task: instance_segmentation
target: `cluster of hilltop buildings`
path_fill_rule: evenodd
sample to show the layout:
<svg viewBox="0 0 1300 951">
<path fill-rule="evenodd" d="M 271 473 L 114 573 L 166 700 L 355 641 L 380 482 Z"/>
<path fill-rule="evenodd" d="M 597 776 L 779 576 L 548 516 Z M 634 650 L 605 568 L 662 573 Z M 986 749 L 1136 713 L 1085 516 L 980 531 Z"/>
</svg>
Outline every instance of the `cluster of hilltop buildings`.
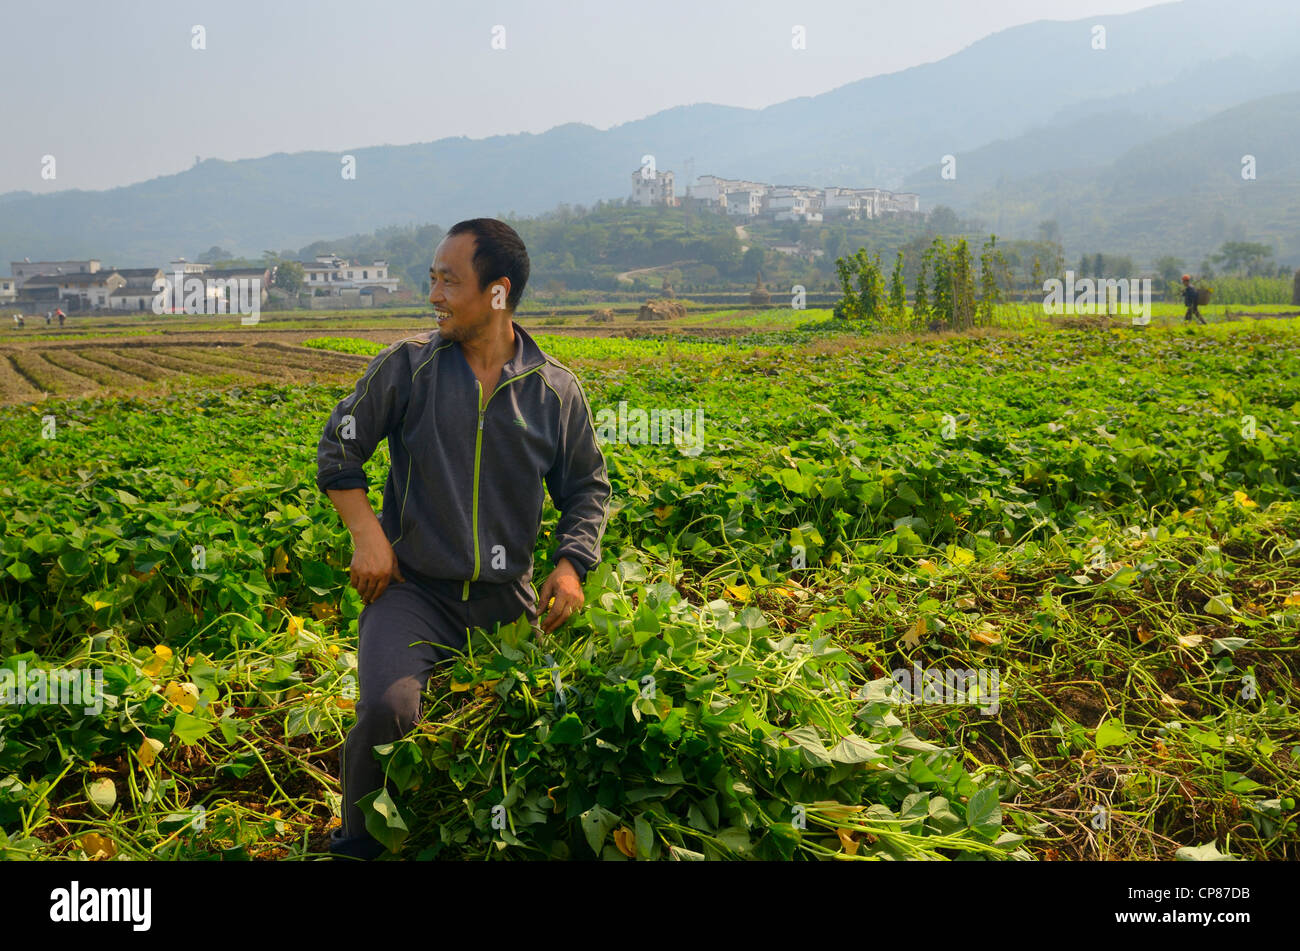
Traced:
<svg viewBox="0 0 1300 951">
<path fill-rule="evenodd" d="M 206 312 L 214 312 L 207 304 L 229 300 L 228 291 L 237 281 L 256 282 L 261 299 L 259 304 L 265 304 L 276 275 L 276 267 L 219 268 L 178 258 L 161 267 L 126 268 L 104 267 L 99 259 L 31 262 L 11 262 L 11 277 L 0 277 L 0 306 L 11 307 L 33 314 L 59 309 L 66 312 L 115 310 L 126 311 L 152 310 L 163 282 L 190 284 L 190 278 L 199 278 Z M 399 280 L 389 276 L 387 262 L 358 263 L 327 253 L 310 262 L 301 262 L 304 271 L 302 292 L 314 297 L 337 298 L 345 307 L 350 298 L 368 297 L 373 304 L 397 292 Z"/>
<path fill-rule="evenodd" d="M 897 193 L 878 188 L 819 187 L 799 185 L 775 185 L 753 181 L 727 179 L 712 175 L 700 176 L 683 197 L 676 194 L 673 172 L 640 168 L 632 173 L 632 203 L 641 206 L 676 206 L 705 208 L 739 218 L 769 217 L 777 221 L 821 222 L 827 218 L 870 219 L 898 213 L 919 211 L 919 196 L 914 193 Z"/>
</svg>

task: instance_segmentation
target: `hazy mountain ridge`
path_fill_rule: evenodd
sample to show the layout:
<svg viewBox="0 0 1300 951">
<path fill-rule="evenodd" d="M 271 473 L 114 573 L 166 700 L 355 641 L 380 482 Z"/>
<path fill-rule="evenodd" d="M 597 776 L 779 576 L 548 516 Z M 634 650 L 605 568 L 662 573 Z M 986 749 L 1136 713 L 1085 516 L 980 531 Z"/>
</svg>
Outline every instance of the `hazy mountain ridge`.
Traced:
<svg viewBox="0 0 1300 951">
<path fill-rule="evenodd" d="M 182 173 L 105 191 L 0 196 L 0 263 L 16 258 L 99 256 L 118 264 L 150 263 L 220 245 L 241 254 L 304 245 L 325 235 L 372 231 L 385 225 L 451 221 L 476 214 L 539 213 L 562 203 L 583 204 L 624 196 L 643 153 L 678 173 L 681 188 L 688 158 L 696 175 L 710 173 L 778 182 L 906 187 L 921 193 L 924 208 L 946 202 L 991 220 L 991 201 L 1007 201 L 999 228 L 1033 227 L 1038 217 L 1059 217 L 1068 245 L 1096 231 L 1070 232 L 1070 216 L 1053 204 L 1051 191 L 1108 188 L 1118 197 L 1133 181 L 1118 173 L 1108 180 L 1101 171 L 1134 145 L 1156 142 L 1217 105 L 1234 105 L 1294 86 L 1279 86 L 1297 60 L 1282 58 L 1300 45 L 1300 10 L 1274 0 L 1246 0 L 1230 7 L 1207 0 L 1188 0 L 1127 14 L 1065 23 L 1042 21 L 1000 31 L 945 59 L 756 110 L 706 104 L 680 106 L 603 131 L 573 122 L 536 134 L 447 139 L 416 145 L 360 147 L 346 153 L 303 152 L 230 162 L 209 159 Z M 1112 148 L 1089 141 L 1071 159 L 1070 110 L 1092 110 L 1124 132 Z M 959 154 L 958 182 L 939 181 L 936 162 L 946 153 Z M 1090 48 L 1092 22 L 1107 27 L 1105 51 Z M 356 156 L 356 180 L 341 178 L 341 155 Z"/>
</svg>

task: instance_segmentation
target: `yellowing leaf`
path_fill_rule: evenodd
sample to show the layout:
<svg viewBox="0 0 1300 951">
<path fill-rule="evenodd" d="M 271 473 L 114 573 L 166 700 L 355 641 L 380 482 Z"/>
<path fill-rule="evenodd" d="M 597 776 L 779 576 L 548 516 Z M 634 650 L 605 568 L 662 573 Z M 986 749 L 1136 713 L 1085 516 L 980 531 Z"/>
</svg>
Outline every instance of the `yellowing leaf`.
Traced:
<svg viewBox="0 0 1300 951">
<path fill-rule="evenodd" d="M 338 708 L 344 710 L 353 710 L 355 707 L 355 702 L 354 700 L 341 697 L 335 697 L 335 703 Z"/>
<path fill-rule="evenodd" d="M 80 838 L 79 843 L 89 859 L 105 859 L 112 858 L 117 851 L 114 841 L 97 833 L 87 833 Z"/>
<path fill-rule="evenodd" d="M 157 645 L 154 649 L 154 654 L 145 663 L 142 668 L 145 675 L 152 678 L 158 676 L 166 664 L 173 657 L 173 651 L 165 645 Z"/>
<path fill-rule="evenodd" d="M 288 556 L 283 547 L 277 547 L 273 553 L 271 574 L 289 574 L 288 561 Z"/>
<path fill-rule="evenodd" d="M 674 511 L 674 506 L 670 505 L 664 505 L 655 508 L 652 510 L 658 520 L 663 521 Z"/>
<path fill-rule="evenodd" d="M 976 599 L 972 596 L 963 596 L 956 599 L 955 605 L 958 610 L 967 611 L 976 609 Z"/>
<path fill-rule="evenodd" d="M 950 558 L 953 563 L 960 566 L 968 565 L 974 562 L 975 558 L 974 553 L 964 548 L 958 547 L 953 549 L 950 554 Z"/>
<path fill-rule="evenodd" d="M 453 680 L 450 683 L 450 688 L 452 692 L 465 692 L 470 690 L 473 686 L 473 682 L 460 682 Z"/>
<path fill-rule="evenodd" d="M 1208 600 L 1205 609 L 1208 614 L 1222 617 L 1231 615 L 1233 610 L 1233 601 L 1231 593 L 1226 593 L 1214 596 Z"/>
<path fill-rule="evenodd" d="M 1001 636 L 993 626 L 988 621 L 981 621 L 979 626 L 972 632 L 971 637 L 974 640 L 987 645 L 994 645 L 1001 642 Z"/>
<path fill-rule="evenodd" d="M 859 847 L 859 842 L 852 837 L 852 831 L 844 828 L 838 828 L 836 831 L 845 852 L 850 855 L 855 855 Z"/>
<path fill-rule="evenodd" d="M 185 713 L 192 713 L 198 704 L 199 692 L 197 686 L 192 683 L 177 684 L 173 682 L 168 684 L 163 693 L 164 698 L 169 702 L 178 707 Z"/>
<path fill-rule="evenodd" d="M 1144 626 L 1140 625 L 1136 631 L 1136 635 L 1140 643 L 1147 643 L 1154 635 Z"/>
<path fill-rule="evenodd" d="M 142 742 L 137 752 L 137 756 L 141 766 L 147 768 L 153 765 L 156 759 L 157 754 L 164 748 L 164 744 L 160 741 L 155 739 L 146 737 Z"/>
<path fill-rule="evenodd" d="M 743 601 L 749 599 L 750 591 L 749 585 L 741 584 L 735 585 L 728 585 L 726 589 L 730 594 L 738 600 Z"/>
<path fill-rule="evenodd" d="M 1300 593 L 1292 593 L 1285 598 L 1284 603 L 1284 607 L 1291 607 L 1300 606 Z"/>
<path fill-rule="evenodd" d="M 1236 503 L 1243 508 L 1253 508 L 1257 507 L 1257 503 L 1250 499 L 1244 491 L 1238 490 L 1233 492 Z"/>
<path fill-rule="evenodd" d="M 616 847 L 621 853 L 630 858 L 636 858 L 636 844 L 635 833 L 631 828 L 624 826 L 613 831 L 613 840 Z"/>
<path fill-rule="evenodd" d="M 928 559 L 922 559 L 918 561 L 917 568 L 918 572 L 929 574 L 933 574 L 937 573 L 938 569 L 937 565 L 932 561 Z"/>
<path fill-rule="evenodd" d="M 1167 706 L 1176 707 L 1186 704 L 1186 700 L 1177 699 L 1172 697 L 1166 693 L 1162 693 L 1160 700 L 1161 703 Z"/>
<path fill-rule="evenodd" d="M 298 636 L 303 630 L 303 618 L 291 615 L 289 618 L 288 631 L 289 636 L 294 637 Z"/>
<path fill-rule="evenodd" d="M 926 619 L 924 616 L 918 618 L 913 626 L 903 637 L 903 644 L 908 647 L 918 647 L 922 637 L 926 634 L 928 627 Z"/>
<path fill-rule="evenodd" d="M 1184 648 L 1193 648 L 1204 640 L 1204 636 L 1200 634 L 1192 634 L 1190 635 L 1177 635 L 1177 645 Z"/>
</svg>

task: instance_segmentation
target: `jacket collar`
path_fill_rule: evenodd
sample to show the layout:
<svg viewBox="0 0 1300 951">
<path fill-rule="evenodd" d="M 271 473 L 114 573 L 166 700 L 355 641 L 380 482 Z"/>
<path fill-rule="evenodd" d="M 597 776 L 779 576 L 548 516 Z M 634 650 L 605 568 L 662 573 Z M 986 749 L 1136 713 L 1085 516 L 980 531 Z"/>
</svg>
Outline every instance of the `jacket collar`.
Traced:
<svg viewBox="0 0 1300 951">
<path fill-rule="evenodd" d="M 511 322 L 515 335 L 515 351 L 513 356 L 503 365 L 501 379 L 504 382 L 521 375 L 547 363 L 548 359 L 534 340 L 513 318 Z M 463 349 L 457 340 L 455 348 L 463 362 L 465 359 Z"/>
<path fill-rule="evenodd" d="M 516 322 L 512 319 L 512 326 L 516 335 L 516 346 L 515 355 L 503 366 L 503 377 L 508 379 L 547 363 L 547 358 L 531 336 Z"/>
</svg>

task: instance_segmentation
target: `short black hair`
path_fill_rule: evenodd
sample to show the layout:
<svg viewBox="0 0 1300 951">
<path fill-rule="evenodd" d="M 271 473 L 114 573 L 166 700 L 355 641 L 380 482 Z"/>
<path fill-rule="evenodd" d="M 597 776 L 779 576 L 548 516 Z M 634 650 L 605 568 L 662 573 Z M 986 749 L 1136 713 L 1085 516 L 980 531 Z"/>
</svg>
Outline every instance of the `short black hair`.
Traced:
<svg viewBox="0 0 1300 951">
<path fill-rule="evenodd" d="M 523 294 L 530 272 L 530 262 L 524 242 L 518 233 L 505 222 L 490 218 L 475 218 L 458 222 L 447 231 L 446 238 L 467 232 L 475 237 L 475 248 L 472 261 L 482 291 L 492 282 L 504 277 L 510 280 L 510 290 L 506 301 L 507 309 L 515 310 Z"/>
</svg>

